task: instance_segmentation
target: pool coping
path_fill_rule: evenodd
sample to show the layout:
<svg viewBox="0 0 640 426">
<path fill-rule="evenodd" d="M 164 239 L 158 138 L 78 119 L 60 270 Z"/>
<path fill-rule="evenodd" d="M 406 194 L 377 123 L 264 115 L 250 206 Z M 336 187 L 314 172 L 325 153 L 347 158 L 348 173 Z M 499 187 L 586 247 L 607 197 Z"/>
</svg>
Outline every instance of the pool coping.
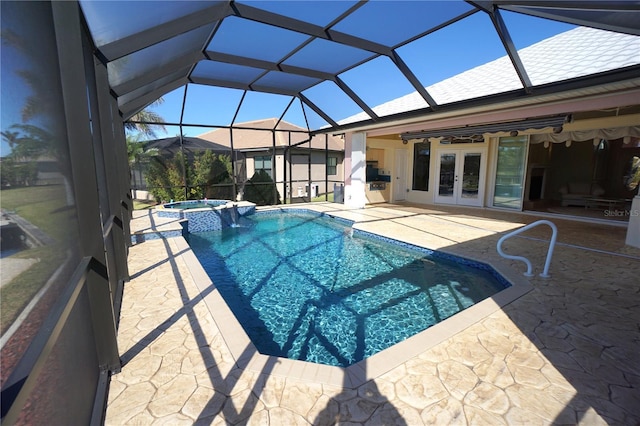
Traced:
<svg viewBox="0 0 640 426">
<path fill-rule="evenodd" d="M 192 277 L 193 281 L 201 294 L 206 294 L 203 299 L 231 354 L 238 367 L 256 373 L 264 373 L 268 368 L 268 374 L 286 378 L 353 389 L 387 372 L 478 322 L 529 292 L 534 288 L 525 277 L 516 272 L 489 261 L 477 259 L 472 256 L 462 256 L 439 248 L 435 251 L 489 265 L 508 282 L 511 286 L 433 326 L 357 363 L 347 367 L 332 366 L 268 355 L 259 353 L 189 246 L 183 237 L 170 238 L 171 243 L 183 259 Z M 376 235 L 373 231 L 366 232 Z M 433 250 L 427 247 L 422 248 L 429 250 Z"/>
</svg>

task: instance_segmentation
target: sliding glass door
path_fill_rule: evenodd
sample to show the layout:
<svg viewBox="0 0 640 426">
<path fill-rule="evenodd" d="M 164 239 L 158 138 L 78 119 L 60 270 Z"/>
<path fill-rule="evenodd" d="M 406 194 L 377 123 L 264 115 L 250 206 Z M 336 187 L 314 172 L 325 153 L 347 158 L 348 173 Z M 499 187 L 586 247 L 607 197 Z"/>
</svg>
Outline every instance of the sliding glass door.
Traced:
<svg viewBox="0 0 640 426">
<path fill-rule="evenodd" d="M 522 206 L 524 182 L 528 147 L 528 136 L 517 136 L 515 137 L 503 137 L 499 139 L 496 156 L 497 160 L 493 204 L 494 207 L 500 207 L 521 210 Z"/>
</svg>

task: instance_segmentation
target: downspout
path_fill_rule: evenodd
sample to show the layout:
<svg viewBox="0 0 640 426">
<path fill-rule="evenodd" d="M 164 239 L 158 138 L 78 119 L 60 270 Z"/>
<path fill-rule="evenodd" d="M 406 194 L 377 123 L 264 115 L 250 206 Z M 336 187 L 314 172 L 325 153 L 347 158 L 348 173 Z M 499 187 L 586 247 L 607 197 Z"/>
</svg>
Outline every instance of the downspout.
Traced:
<svg viewBox="0 0 640 426">
<path fill-rule="evenodd" d="M 236 154 L 234 149 L 233 132 L 233 125 L 229 129 L 230 140 L 231 158 L 231 166 L 233 190 L 233 198 L 236 199 L 238 194 L 237 189 L 237 182 L 235 168 Z"/>
<path fill-rule="evenodd" d="M 272 178 L 274 183 L 273 192 L 273 200 L 276 206 L 278 203 L 278 195 L 276 175 L 276 134 L 274 129 L 271 130 L 272 134 L 272 174 L 273 174 Z"/>
<path fill-rule="evenodd" d="M 308 193 L 309 201 L 307 202 L 311 202 L 311 195 L 312 191 L 311 184 L 312 183 L 311 176 L 312 172 L 311 161 L 312 150 L 311 149 L 311 140 L 312 138 L 309 139 L 308 156 Z"/>
<path fill-rule="evenodd" d="M 328 134 L 325 134 L 325 200 L 327 203 L 328 199 L 329 188 L 328 183 L 329 185 L 328 176 L 328 157 L 329 159 L 328 152 Z"/>
<path fill-rule="evenodd" d="M 291 148 L 297 147 L 301 145 L 311 141 L 311 138 L 302 141 L 291 145 L 290 136 L 290 132 L 289 134 L 289 146 L 285 147 L 283 156 L 286 158 L 287 152 L 289 153 L 289 165 L 290 187 L 290 191 L 289 204 L 293 203 L 292 202 L 292 195 L 293 191 L 292 182 L 292 169 L 291 154 L 292 156 Z M 285 167 L 286 169 L 286 164 Z"/>
</svg>

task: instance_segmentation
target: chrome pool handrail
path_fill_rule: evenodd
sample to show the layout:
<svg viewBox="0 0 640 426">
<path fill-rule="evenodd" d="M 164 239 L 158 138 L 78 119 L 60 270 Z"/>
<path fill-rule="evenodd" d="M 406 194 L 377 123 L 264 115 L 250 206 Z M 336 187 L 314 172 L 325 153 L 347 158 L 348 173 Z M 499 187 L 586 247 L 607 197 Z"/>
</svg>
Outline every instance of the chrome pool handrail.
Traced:
<svg viewBox="0 0 640 426">
<path fill-rule="evenodd" d="M 548 272 L 549 270 L 551 260 L 557 237 L 557 228 L 555 224 L 548 220 L 539 220 L 530 224 L 509 233 L 503 236 L 498 240 L 497 247 L 497 252 L 503 257 L 508 259 L 519 260 L 525 262 L 527 266 L 527 271 L 523 274 L 528 277 L 533 276 L 531 262 L 526 258 L 522 256 L 510 255 L 504 253 L 501 246 L 504 241 L 509 238 L 539 225 L 546 224 L 550 226 L 552 230 L 552 236 L 550 241 L 543 272 L 540 275 L 540 277 L 547 278 L 551 277 Z"/>
</svg>

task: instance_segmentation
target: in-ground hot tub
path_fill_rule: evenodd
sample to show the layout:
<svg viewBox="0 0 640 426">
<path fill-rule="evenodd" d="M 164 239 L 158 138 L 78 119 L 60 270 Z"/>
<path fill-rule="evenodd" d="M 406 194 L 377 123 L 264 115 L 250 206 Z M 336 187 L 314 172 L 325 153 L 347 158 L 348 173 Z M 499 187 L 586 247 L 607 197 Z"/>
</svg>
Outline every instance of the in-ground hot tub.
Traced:
<svg viewBox="0 0 640 426">
<path fill-rule="evenodd" d="M 224 205 L 231 202 L 230 200 L 220 200 L 216 199 L 212 200 L 208 199 L 202 200 L 192 200 L 173 202 L 163 204 L 163 209 L 183 210 L 187 210 L 201 208 L 212 208 Z"/>
<path fill-rule="evenodd" d="M 181 219 L 188 221 L 185 228 L 187 232 L 201 232 L 217 230 L 229 227 L 240 226 L 243 217 L 254 213 L 256 205 L 248 201 L 234 202 L 227 200 L 205 200 L 192 200 L 168 203 L 155 210 L 158 217 Z"/>
</svg>

